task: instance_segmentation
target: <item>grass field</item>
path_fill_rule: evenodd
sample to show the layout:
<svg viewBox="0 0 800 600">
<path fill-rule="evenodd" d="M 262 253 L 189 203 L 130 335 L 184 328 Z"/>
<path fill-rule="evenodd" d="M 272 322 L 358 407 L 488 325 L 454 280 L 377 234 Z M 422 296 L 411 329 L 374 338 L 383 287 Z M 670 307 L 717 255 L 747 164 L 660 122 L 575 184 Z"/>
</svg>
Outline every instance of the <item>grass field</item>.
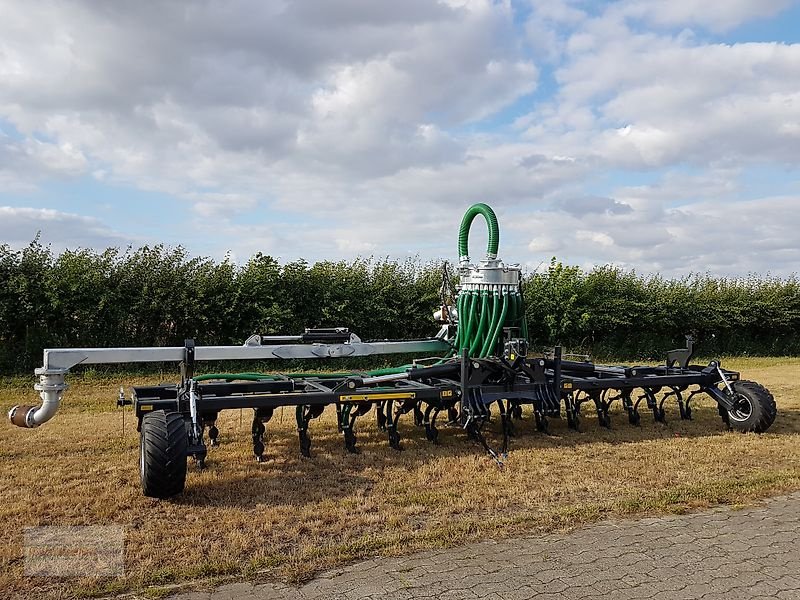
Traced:
<svg viewBox="0 0 800 600">
<path fill-rule="evenodd" d="M 457 429 L 441 429 L 440 446 L 432 446 L 407 414 L 400 424 L 405 452 L 392 451 L 370 415 L 356 423 L 361 455 L 346 454 L 331 410 L 311 426 L 313 460 L 300 458 L 292 410 L 278 411 L 268 426 L 267 462 L 258 464 L 252 460 L 249 411 L 225 413 L 219 421 L 222 446 L 211 449 L 206 471 L 189 470 L 186 494 L 170 502 L 141 497 L 137 470 L 138 438 L 130 412 L 124 429 L 114 403 L 120 384 L 154 382 L 154 378 L 73 380 L 60 413 L 48 425 L 31 431 L 0 424 L 0 518 L 4 543 L 0 547 L 0 597 L 68 598 L 144 589 L 153 597 L 165 592 L 159 586 L 218 576 L 301 580 L 322 569 L 364 556 L 398 554 L 422 548 L 449 546 L 480 538 L 563 529 L 609 516 L 683 511 L 718 503 L 742 504 L 767 495 L 800 488 L 800 359 L 750 359 L 724 360 L 725 366 L 767 386 L 776 397 L 779 415 L 770 432 L 762 436 L 727 432 L 710 400 L 696 402 L 693 422 L 680 421 L 674 403 L 667 410 L 668 425 L 656 424 L 643 412 L 641 428 L 629 426 L 624 414 L 612 413 L 612 431 L 599 429 L 594 415 L 586 414 L 583 433 L 568 431 L 564 422 L 551 421 L 552 436 L 536 433 L 529 415 L 516 425 L 518 434 L 502 471 Z M 122 525 L 125 529 L 125 578 L 109 580 L 59 580 L 23 576 L 23 527 L 49 525 Z M 36 401 L 31 381 L 8 381 L 0 390 L 0 408 Z"/>
</svg>

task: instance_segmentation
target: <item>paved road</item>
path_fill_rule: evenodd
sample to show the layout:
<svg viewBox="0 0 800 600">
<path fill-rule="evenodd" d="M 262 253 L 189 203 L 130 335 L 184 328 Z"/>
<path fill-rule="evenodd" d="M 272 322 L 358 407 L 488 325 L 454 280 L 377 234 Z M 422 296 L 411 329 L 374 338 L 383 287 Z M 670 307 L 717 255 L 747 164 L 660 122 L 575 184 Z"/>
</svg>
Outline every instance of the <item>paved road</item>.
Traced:
<svg viewBox="0 0 800 600">
<path fill-rule="evenodd" d="M 215 591 L 175 595 L 170 600 L 367 599 L 389 597 L 395 600 L 426 598 L 574 600 L 582 599 L 725 600 L 771 598 L 800 600 L 800 492 L 771 500 L 761 506 L 740 510 L 725 508 L 688 515 L 600 523 L 569 534 L 476 543 L 454 549 L 423 552 L 400 558 L 374 559 L 325 573 L 300 588 L 271 584 L 255 585 L 244 583 L 225 585 Z"/>
</svg>

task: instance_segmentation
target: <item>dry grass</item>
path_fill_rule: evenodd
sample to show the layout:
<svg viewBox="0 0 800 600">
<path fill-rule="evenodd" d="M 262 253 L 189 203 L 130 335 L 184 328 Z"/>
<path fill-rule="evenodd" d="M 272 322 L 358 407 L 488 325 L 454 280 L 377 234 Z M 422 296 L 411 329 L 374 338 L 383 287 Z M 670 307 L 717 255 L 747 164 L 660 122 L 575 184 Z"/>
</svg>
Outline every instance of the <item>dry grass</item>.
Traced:
<svg viewBox="0 0 800 600">
<path fill-rule="evenodd" d="M 207 471 L 190 470 L 185 495 L 174 501 L 154 501 L 140 495 L 137 468 L 138 437 L 129 413 L 124 434 L 114 402 L 121 380 L 73 382 L 60 413 L 49 425 L 32 431 L 0 425 L 0 510 L 4 543 L 0 548 L 0 594 L 4 597 L 80 597 L 222 575 L 301 580 L 317 570 L 368 555 L 405 553 L 418 548 L 449 546 L 478 538 L 561 529 L 607 516 L 681 511 L 717 503 L 742 504 L 779 491 L 800 488 L 800 359 L 739 359 L 725 363 L 770 388 L 778 400 L 779 416 L 770 433 L 760 436 L 725 432 L 714 406 L 708 400 L 696 404 L 693 422 L 681 422 L 673 405 L 665 427 L 643 415 L 643 427 L 634 429 L 620 413 L 613 414 L 613 431 L 600 430 L 594 417 L 586 415 L 584 433 L 569 432 L 564 423 L 554 421 L 550 438 L 536 433 L 529 419 L 520 423 L 505 470 L 501 471 L 458 430 L 441 430 L 441 446 L 431 446 L 407 416 L 400 421 L 405 452 L 392 452 L 370 415 L 357 424 L 361 455 L 346 454 L 331 413 L 312 423 L 314 460 L 300 459 L 292 410 L 278 411 L 268 426 L 268 462 L 259 465 L 251 459 L 248 413 L 232 412 L 221 417 L 222 446 L 211 450 Z M 126 578 L 117 580 L 58 580 L 23 577 L 22 527 L 44 525 L 120 524 L 126 528 Z M 31 382 L 8 382 L 0 391 L 0 408 L 34 400 Z"/>
</svg>

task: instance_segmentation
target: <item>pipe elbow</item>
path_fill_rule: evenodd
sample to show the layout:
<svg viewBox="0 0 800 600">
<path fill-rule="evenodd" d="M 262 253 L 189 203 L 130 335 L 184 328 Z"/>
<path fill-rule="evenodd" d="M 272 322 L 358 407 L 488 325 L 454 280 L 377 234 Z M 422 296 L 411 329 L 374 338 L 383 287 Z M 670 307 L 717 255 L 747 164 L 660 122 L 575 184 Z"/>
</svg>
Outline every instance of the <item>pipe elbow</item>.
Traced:
<svg viewBox="0 0 800 600">
<path fill-rule="evenodd" d="M 40 381 L 34 387 L 39 393 L 42 402 L 40 406 L 24 405 L 18 405 L 11 408 L 8 413 L 9 420 L 14 425 L 25 428 L 35 428 L 50 420 L 58 411 L 63 393 L 68 387 L 64 380 L 65 370 L 53 370 L 37 369 Z"/>
<path fill-rule="evenodd" d="M 61 392 L 53 398 L 45 398 L 43 402 L 40 406 L 23 405 L 18 405 L 11 408 L 8 413 L 9 420 L 14 425 L 25 428 L 35 428 L 50 420 L 56 413 L 60 405 Z"/>
</svg>

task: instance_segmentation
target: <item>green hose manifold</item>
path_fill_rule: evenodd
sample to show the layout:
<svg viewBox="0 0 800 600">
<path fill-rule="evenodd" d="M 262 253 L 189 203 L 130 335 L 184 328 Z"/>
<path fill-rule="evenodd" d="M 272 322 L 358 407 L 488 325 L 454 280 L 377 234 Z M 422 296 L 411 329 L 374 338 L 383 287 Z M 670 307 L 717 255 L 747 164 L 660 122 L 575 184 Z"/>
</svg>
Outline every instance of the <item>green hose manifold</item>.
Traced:
<svg viewBox="0 0 800 600">
<path fill-rule="evenodd" d="M 472 206 L 466 211 L 461 223 L 458 240 L 460 285 L 456 301 L 456 310 L 458 326 L 454 345 L 459 354 L 465 350 L 473 357 L 484 357 L 498 355 L 505 329 L 511 327 L 512 337 L 528 338 L 524 304 L 521 292 L 521 272 L 518 265 L 505 265 L 497 257 L 499 242 L 499 225 L 494 211 L 486 204 L 480 203 Z M 474 219 L 479 214 L 485 218 L 488 229 L 488 243 L 486 257 L 477 264 L 470 264 L 468 245 L 469 230 Z"/>
<path fill-rule="evenodd" d="M 502 354 L 502 345 L 506 328 L 510 328 L 510 337 L 527 339 L 527 327 L 524 304 L 521 292 L 521 273 L 519 265 L 506 265 L 497 258 L 499 243 L 499 227 L 496 215 L 491 207 L 482 202 L 471 206 L 464 215 L 459 229 L 458 242 L 460 284 L 456 299 L 455 317 L 457 324 L 456 336 L 453 342 L 453 352 L 461 354 L 466 350 L 470 357 L 480 358 Z M 477 215 L 483 215 L 488 229 L 488 242 L 486 256 L 476 264 L 471 264 L 469 254 L 469 232 L 473 221 Z M 284 375 L 290 379 L 312 377 L 326 378 L 357 377 L 379 377 L 402 374 L 411 369 L 413 365 L 402 366 L 368 371 L 361 373 L 297 373 Z M 257 373 L 216 373 L 195 377 L 196 381 L 219 379 L 230 381 L 276 379 L 280 376 Z"/>
</svg>

